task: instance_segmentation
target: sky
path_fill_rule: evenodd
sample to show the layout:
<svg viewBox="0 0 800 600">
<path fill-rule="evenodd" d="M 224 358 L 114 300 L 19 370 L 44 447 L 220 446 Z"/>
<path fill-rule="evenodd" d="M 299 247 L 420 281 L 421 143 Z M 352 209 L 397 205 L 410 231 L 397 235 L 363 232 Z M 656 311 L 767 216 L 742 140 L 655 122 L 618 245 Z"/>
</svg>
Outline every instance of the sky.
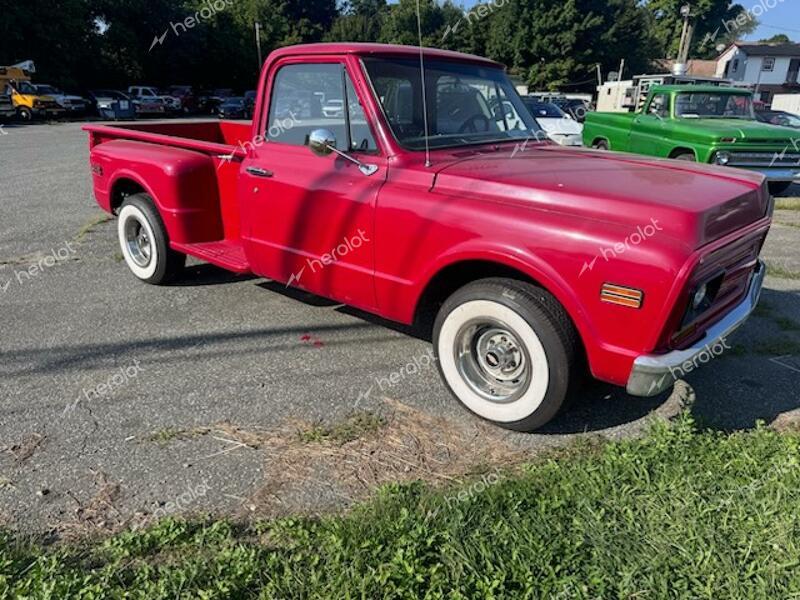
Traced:
<svg viewBox="0 0 800 600">
<path fill-rule="evenodd" d="M 760 24 L 759 28 L 752 34 L 746 36 L 744 40 L 753 41 L 769 38 L 777 34 L 783 33 L 795 41 L 800 42 L 800 0 L 737 0 L 737 3 L 748 9 L 756 8 L 754 13 L 762 15 L 758 18 Z M 469 9 L 476 4 L 478 0 L 456 0 L 455 4 L 460 4 Z M 774 8 L 768 10 L 762 14 L 762 1 L 765 6 L 776 4 Z"/>
<path fill-rule="evenodd" d="M 757 40 L 769 38 L 777 34 L 784 33 L 791 39 L 795 41 L 800 41 L 800 0 L 778 0 L 777 6 L 767 11 L 759 18 L 760 26 L 754 33 L 746 37 L 747 40 Z M 760 0 L 740 0 L 740 4 L 747 9 L 760 4 Z M 766 5 L 772 4 L 775 0 L 770 0 Z"/>
</svg>

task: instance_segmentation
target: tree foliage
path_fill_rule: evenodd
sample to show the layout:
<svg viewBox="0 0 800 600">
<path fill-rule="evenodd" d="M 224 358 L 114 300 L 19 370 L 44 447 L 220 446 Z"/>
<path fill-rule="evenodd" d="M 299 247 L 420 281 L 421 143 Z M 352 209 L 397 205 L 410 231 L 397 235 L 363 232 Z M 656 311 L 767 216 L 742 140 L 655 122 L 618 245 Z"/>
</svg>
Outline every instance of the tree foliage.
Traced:
<svg viewBox="0 0 800 600">
<path fill-rule="evenodd" d="M 253 88 L 260 67 L 255 44 L 255 22 L 260 24 L 263 59 L 272 49 L 296 43 L 323 41 L 372 41 L 417 45 L 417 0 L 343 0 L 271 0 L 59 0 L 57 10 L 45 0 L 0 0 L 0 65 L 32 58 L 38 66 L 37 80 L 68 87 L 188 84 L 203 87 Z M 592 89 L 598 64 L 604 74 L 617 69 L 621 58 L 626 58 L 626 74 L 646 70 L 651 59 L 676 55 L 682 24 L 679 7 L 687 0 L 488 0 L 464 10 L 449 0 L 419 0 L 423 44 L 487 56 L 508 65 L 513 75 L 537 88 Z M 745 8 L 728 0 L 691 0 L 697 25 L 692 54 L 695 58 L 716 55 L 716 47 L 752 30 L 757 24 L 749 15 L 730 28 Z"/>
</svg>

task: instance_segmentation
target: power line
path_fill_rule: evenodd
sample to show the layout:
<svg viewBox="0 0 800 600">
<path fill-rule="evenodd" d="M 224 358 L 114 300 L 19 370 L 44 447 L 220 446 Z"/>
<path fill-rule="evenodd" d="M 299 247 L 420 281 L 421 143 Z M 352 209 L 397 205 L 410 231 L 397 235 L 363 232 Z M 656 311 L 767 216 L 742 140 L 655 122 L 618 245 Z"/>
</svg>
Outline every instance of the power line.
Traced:
<svg viewBox="0 0 800 600">
<path fill-rule="evenodd" d="M 788 31 L 798 33 L 800 33 L 800 30 L 796 29 L 781 27 L 771 25 L 763 23 L 759 23 L 759 26 L 777 30 Z"/>
</svg>

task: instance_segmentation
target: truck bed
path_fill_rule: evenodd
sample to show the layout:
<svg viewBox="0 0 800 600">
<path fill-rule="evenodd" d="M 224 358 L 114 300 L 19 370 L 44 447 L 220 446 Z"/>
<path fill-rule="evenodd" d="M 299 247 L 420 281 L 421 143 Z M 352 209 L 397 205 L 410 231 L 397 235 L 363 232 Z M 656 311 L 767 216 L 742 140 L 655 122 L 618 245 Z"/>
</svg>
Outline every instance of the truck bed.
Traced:
<svg viewBox="0 0 800 600">
<path fill-rule="evenodd" d="M 90 133 L 91 158 L 95 171 L 95 194 L 101 207 L 113 212 L 113 203 L 120 200 L 116 191 L 121 184 L 129 189 L 133 184 L 146 191 L 156 200 L 168 231 L 172 248 L 238 273 L 248 272 L 249 267 L 241 245 L 239 208 L 236 194 L 240 161 L 245 157 L 251 134 L 251 124 L 246 122 L 210 120 L 206 121 L 152 122 L 113 124 L 90 124 L 83 127 Z"/>
<path fill-rule="evenodd" d="M 251 134 L 251 123 L 242 121 L 209 120 L 207 121 L 151 122 L 122 123 L 113 125 L 99 124 L 90 124 L 83 127 L 91 136 L 90 147 L 112 140 L 126 139 L 183 148 L 219 155 L 231 155 L 241 159 L 245 154 L 245 144 L 249 142 Z"/>
</svg>

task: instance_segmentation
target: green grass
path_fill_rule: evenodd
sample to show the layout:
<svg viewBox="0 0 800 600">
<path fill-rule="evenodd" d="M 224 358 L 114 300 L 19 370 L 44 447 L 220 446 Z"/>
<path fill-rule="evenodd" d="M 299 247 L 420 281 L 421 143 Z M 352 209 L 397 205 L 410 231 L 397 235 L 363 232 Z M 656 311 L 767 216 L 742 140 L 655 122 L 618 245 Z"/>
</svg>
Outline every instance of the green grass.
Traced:
<svg viewBox="0 0 800 600">
<path fill-rule="evenodd" d="M 673 424 L 656 423 L 646 438 L 580 447 L 545 458 L 513 476 L 464 483 L 460 488 L 436 491 L 420 484 L 383 488 L 374 500 L 340 517 L 283 519 L 246 526 L 211 520 L 190 523 L 168 519 L 149 529 L 123 533 L 103 541 L 49 548 L 22 543 L 0 533 L 0 597 L 95 599 L 226 598 L 501 599 L 790 598 L 800 594 L 800 436 L 758 428 L 751 432 L 728 434 L 698 430 L 686 414 Z"/>
<path fill-rule="evenodd" d="M 385 426 L 386 422 L 382 417 L 369 412 L 365 411 L 355 414 L 331 425 L 317 425 L 298 431 L 298 437 L 302 443 L 315 443 L 330 442 L 340 445 L 353 441 L 367 435 L 375 433 Z"/>
<path fill-rule="evenodd" d="M 193 439 L 208 434 L 212 429 L 205 427 L 197 427 L 189 429 L 167 427 L 153 432 L 147 436 L 146 440 L 150 442 L 154 442 L 159 444 L 166 445 L 173 441 Z"/>
<path fill-rule="evenodd" d="M 106 214 L 100 214 L 93 217 L 83 225 L 73 239 L 74 242 L 79 243 L 83 241 L 86 236 L 94 230 L 97 226 L 112 220 L 113 216 Z"/>
<path fill-rule="evenodd" d="M 767 274 L 771 276 L 783 279 L 796 280 L 800 280 L 800 273 L 789 270 L 784 267 L 773 262 L 767 261 Z"/>
<path fill-rule="evenodd" d="M 800 210 L 800 198 L 777 198 L 776 201 L 776 209 L 781 210 Z"/>
</svg>

